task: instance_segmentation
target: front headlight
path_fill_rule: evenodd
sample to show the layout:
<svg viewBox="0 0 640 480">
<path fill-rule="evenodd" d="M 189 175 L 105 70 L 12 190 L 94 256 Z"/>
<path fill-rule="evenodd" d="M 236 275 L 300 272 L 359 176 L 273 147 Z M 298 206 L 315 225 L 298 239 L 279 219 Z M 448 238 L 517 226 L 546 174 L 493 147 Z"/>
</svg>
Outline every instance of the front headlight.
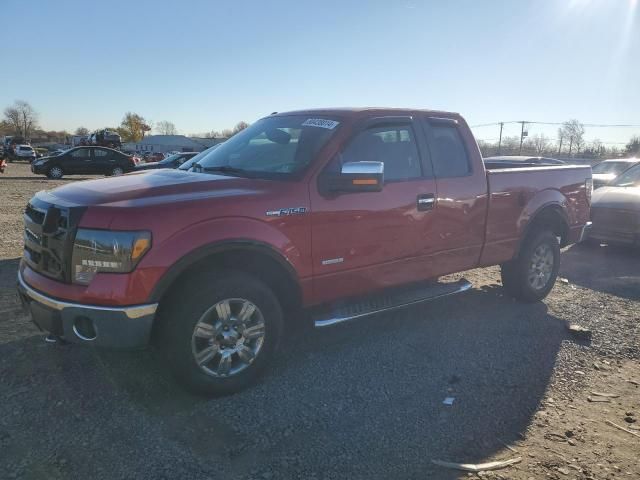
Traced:
<svg viewBox="0 0 640 480">
<path fill-rule="evenodd" d="M 88 285 L 96 274 L 100 272 L 111 273 L 127 273 L 133 270 L 145 254 L 151 247 L 151 234 L 145 231 L 131 232 L 100 230 L 78 229 L 73 247 L 72 260 L 73 283 Z"/>
</svg>

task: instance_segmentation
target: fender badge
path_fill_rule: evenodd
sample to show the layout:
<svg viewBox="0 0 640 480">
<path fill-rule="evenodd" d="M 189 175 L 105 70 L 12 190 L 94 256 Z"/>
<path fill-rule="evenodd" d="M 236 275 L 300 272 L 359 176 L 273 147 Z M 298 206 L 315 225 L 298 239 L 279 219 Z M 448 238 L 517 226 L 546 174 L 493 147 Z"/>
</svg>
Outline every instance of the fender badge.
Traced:
<svg viewBox="0 0 640 480">
<path fill-rule="evenodd" d="M 284 208 L 277 210 L 271 210 L 266 212 L 266 216 L 278 216 L 298 215 L 306 213 L 306 207 L 294 207 L 290 208 Z"/>
</svg>

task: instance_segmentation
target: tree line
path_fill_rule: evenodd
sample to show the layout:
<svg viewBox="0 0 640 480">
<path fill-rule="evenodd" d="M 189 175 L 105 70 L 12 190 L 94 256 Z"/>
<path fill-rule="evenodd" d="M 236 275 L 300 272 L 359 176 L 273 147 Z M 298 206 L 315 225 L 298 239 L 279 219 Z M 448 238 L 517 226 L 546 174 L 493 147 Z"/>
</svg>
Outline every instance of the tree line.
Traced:
<svg viewBox="0 0 640 480">
<path fill-rule="evenodd" d="M 25 100 L 16 100 L 13 104 L 4 109 L 4 117 L 0 122 L 0 136 L 11 135 L 22 137 L 27 140 L 42 139 L 59 143 L 63 143 L 72 135 L 67 131 L 46 131 L 40 128 L 38 112 Z M 116 132 L 121 136 L 123 143 L 140 141 L 151 131 L 161 135 L 176 135 L 178 131 L 174 123 L 166 120 L 160 121 L 154 124 L 136 112 L 126 112 L 118 126 L 104 128 Z M 220 131 L 213 130 L 200 136 L 208 138 L 228 138 L 250 125 L 246 122 L 240 121 L 233 128 Z M 90 130 L 83 126 L 79 126 L 72 134 L 85 136 L 90 134 Z"/>
<path fill-rule="evenodd" d="M 602 157 L 609 156 L 614 157 L 626 154 L 632 156 L 640 154 L 640 136 L 632 136 L 628 143 L 622 148 L 615 146 L 608 146 L 598 138 L 589 141 L 585 140 L 585 126 L 574 118 L 563 123 L 557 130 L 557 137 L 553 139 L 542 133 L 531 136 L 527 135 L 523 125 L 523 134 L 519 136 L 511 136 L 503 137 L 496 141 L 479 140 L 478 144 L 483 156 L 502 155 L 560 156 L 569 156 Z"/>
</svg>

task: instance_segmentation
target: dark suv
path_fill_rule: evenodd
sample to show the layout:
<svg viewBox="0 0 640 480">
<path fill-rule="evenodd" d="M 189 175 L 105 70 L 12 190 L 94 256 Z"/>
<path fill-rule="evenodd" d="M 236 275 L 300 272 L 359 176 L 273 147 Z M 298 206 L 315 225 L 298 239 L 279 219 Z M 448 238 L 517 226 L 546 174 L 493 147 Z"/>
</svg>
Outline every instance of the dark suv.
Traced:
<svg viewBox="0 0 640 480">
<path fill-rule="evenodd" d="M 100 174 L 109 176 L 118 175 L 132 171 L 135 165 L 133 158 L 117 150 L 103 147 L 76 147 L 56 156 L 42 158 L 32 163 L 31 171 L 36 174 L 44 174 L 53 179 L 61 178 L 65 175 L 82 174 Z"/>
</svg>

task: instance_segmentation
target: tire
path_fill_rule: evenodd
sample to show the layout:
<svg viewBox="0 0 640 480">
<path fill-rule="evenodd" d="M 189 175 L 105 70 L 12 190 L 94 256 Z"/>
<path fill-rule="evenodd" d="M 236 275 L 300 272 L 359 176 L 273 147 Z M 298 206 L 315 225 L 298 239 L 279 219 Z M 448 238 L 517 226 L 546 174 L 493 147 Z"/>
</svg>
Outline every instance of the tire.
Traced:
<svg viewBox="0 0 640 480">
<path fill-rule="evenodd" d="M 52 179 L 60 179 L 63 177 L 64 173 L 61 167 L 57 165 L 53 165 L 55 166 L 50 167 L 47 172 L 47 176 Z"/>
<path fill-rule="evenodd" d="M 190 390 L 203 395 L 227 395 L 243 390 L 255 382 L 274 356 L 282 333 L 283 317 L 281 307 L 275 295 L 265 284 L 246 273 L 226 270 L 219 270 L 212 273 L 203 273 L 193 277 L 167 300 L 167 304 L 161 306 L 159 330 L 159 346 L 177 380 Z M 244 316 L 247 322 L 240 322 Z M 242 312 L 252 312 L 247 315 Z"/>
<path fill-rule="evenodd" d="M 119 166 L 117 166 L 113 168 L 108 175 L 109 176 L 119 176 L 124 174 L 125 173 L 123 168 Z"/>
<path fill-rule="evenodd" d="M 501 274 L 502 284 L 510 295 L 522 302 L 531 303 L 539 301 L 546 297 L 553 287 L 557 277 L 560 265 L 560 248 L 557 237 L 551 231 L 543 230 L 531 233 L 526 239 L 517 258 L 501 265 Z"/>
</svg>

